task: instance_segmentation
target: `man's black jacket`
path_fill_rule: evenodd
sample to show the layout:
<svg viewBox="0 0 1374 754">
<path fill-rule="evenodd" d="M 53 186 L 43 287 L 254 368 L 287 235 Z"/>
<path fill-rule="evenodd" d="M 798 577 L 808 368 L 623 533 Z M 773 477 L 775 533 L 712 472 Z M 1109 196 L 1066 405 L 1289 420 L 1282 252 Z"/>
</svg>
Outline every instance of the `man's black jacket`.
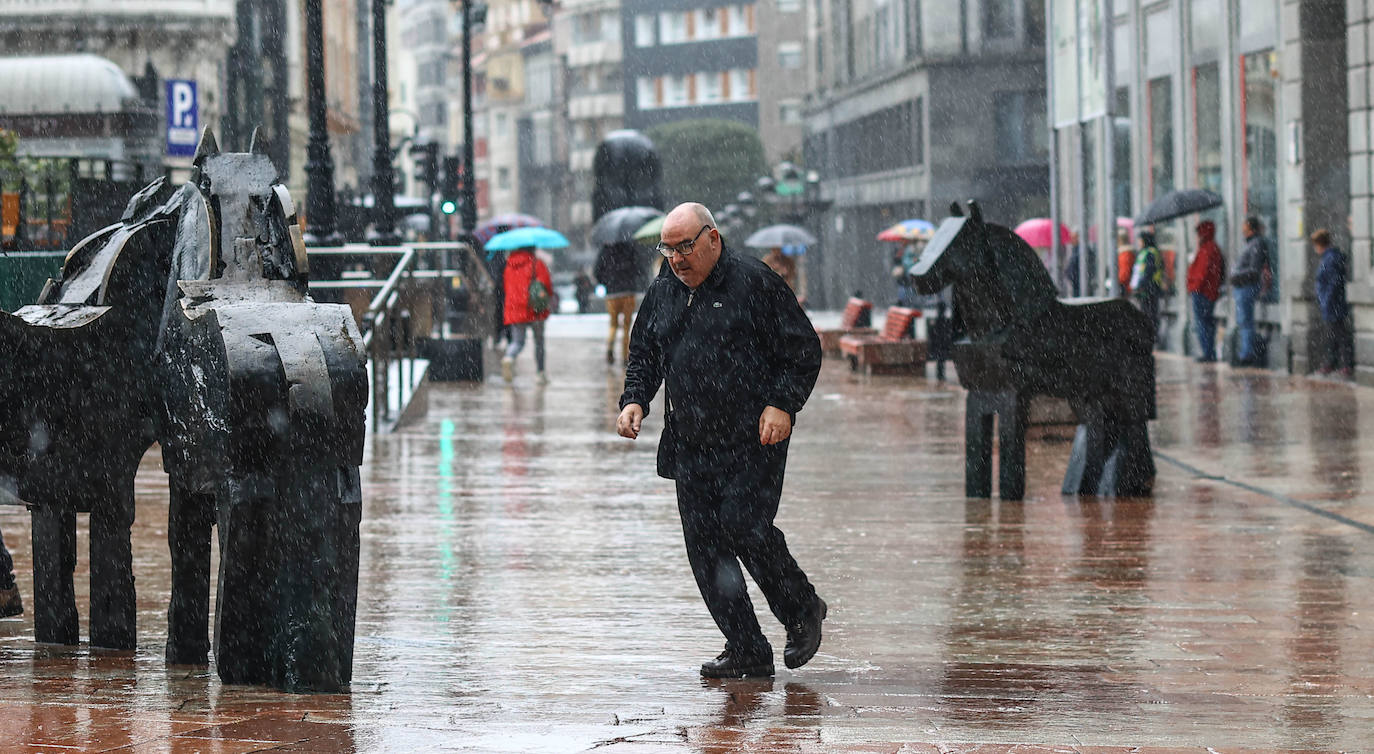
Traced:
<svg viewBox="0 0 1374 754">
<path fill-rule="evenodd" d="M 621 408 L 633 402 L 647 408 L 666 377 L 668 401 L 673 411 L 673 427 L 679 442 L 698 447 L 759 444 L 759 419 L 764 408 L 771 405 L 789 413 L 794 421 L 813 388 L 821 367 L 822 355 L 816 331 L 784 280 L 757 259 L 734 254 L 726 247 L 709 277 L 694 292 L 675 277 L 668 265 L 650 285 L 635 320 Z"/>
</svg>

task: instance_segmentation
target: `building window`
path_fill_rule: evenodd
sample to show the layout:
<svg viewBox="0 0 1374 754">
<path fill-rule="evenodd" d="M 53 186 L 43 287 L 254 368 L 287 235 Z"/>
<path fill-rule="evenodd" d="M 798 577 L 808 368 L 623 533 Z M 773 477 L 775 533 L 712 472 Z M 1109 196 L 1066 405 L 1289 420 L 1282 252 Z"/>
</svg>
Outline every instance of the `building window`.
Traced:
<svg viewBox="0 0 1374 754">
<path fill-rule="evenodd" d="M 1044 92 L 1008 92 L 994 96 L 995 135 L 999 160 L 1007 164 L 1021 164 L 1045 160 L 1047 152 L 1046 106 Z"/>
<path fill-rule="evenodd" d="M 778 45 L 777 52 L 779 66 L 785 70 L 792 70 L 801 68 L 803 63 L 802 46 L 800 42 L 783 42 Z"/>
<path fill-rule="evenodd" d="M 729 100 L 735 102 L 745 102 L 754 100 L 752 71 L 747 69 L 734 69 L 729 72 Z"/>
<path fill-rule="evenodd" d="M 1197 168 L 1196 183 L 1198 187 L 1221 193 L 1223 173 L 1221 119 L 1220 115 L 1221 95 L 1219 68 L 1218 63 L 1209 63 L 1193 69 L 1194 140 Z"/>
<path fill-rule="evenodd" d="M 511 185 L 510 171 L 508 167 L 500 166 L 497 171 L 497 184 L 499 189 L 509 189 Z"/>
<path fill-rule="evenodd" d="M 752 16 L 747 7 L 740 5 L 733 5 L 728 7 L 728 35 L 734 37 L 747 36 L 753 33 Z"/>
<path fill-rule="evenodd" d="M 694 40 L 708 40 L 717 39 L 723 36 L 721 20 L 723 16 L 719 8 L 696 9 Z"/>
<path fill-rule="evenodd" d="M 704 72 L 696 74 L 697 80 L 697 102 L 703 104 L 711 104 L 723 102 L 723 74 L 719 72 Z"/>
<path fill-rule="evenodd" d="M 1149 196 L 1151 200 L 1174 190 L 1175 186 L 1173 166 L 1174 162 L 1173 110 L 1172 103 L 1172 82 L 1170 78 L 1164 77 L 1149 81 L 1147 92 L 1148 125 L 1150 154 L 1149 158 L 1150 184 Z"/>
<path fill-rule="evenodd" d="M 911 133 L 912 139 L 913 165 L 919 166 L 924 164 L 924 146 L 925 136 L 924 132 L 925 118 L 924 98 L 919 96 L 914 99 L 912 104 Z"/>
<path fill-rule="evenodd" d="M 802 8 L 802 4 L 801 0 L 777 0 L 776 6 L 777 11 L 781 13 L 789 13 L 800 12 Z"/>
<path fill-rule="evenodd" d="M 636 81 L 636 100 L 638 109 L 642 110 L 655 108 L 659 106 L 656 89 L 656 84 L 654 79 L 650 77 L 639 77 Z"/>
<path fill-rule="evenodd" d="M 657 16 L 650 14 L 641 14 L 636 17 L 635 30 L 635 38 L 636 46 L 641 48 L 657 46 Z"/>
<path fill-rule="evenodd" d="M 918 58 L 922 53 L 921 0 L 906 0 L 905 15 L 905 52 L 908 60 Z"/>
<path fill-rule="evenodd" d="M 800 100 L 784 100 L 779 102 L 779 121 L 785 125 L 797 125 L 801 124 L 803 120 L 802 113 L 802 104 Z"/>
<path fill-rule="evenodd" d="M 687 30 L 686 14 L 678 11 L 671 11 L 659 13 L 660 44 L 675 44 L 689 41 Z"/>
<path fill-rule="evenodd" d="M 688 88 L 687 77 L 680 75 L 664 77 L 664 98 L 663 105 L 669 107 L 688 105 Z"/>
<path fill-rule="evenodd" d="M 1280 238 L 1277 189 L 1278 185 L 1277 121 L 1276 100 L 1278 94 L 1276 56 L 1272 49 L 1242 56 L 1240 74 L 1243 84 L 1241 110 L 1244 120 L 1244 193 L 1247 215 L 1257 216 L 1264 223 L 1264 235 L 1270 239 Z M 1279 259 L 1270 258 L 1275 280 L 1266 300 L 1277 301 L 1280 276 Z"/>
<path fill-rule="evenodd" d="M 982 28 L 984 39 L 1000 40 L 1012 38 L 1016 36 L 1016 0 L 983 0 Z"/>
</svg>

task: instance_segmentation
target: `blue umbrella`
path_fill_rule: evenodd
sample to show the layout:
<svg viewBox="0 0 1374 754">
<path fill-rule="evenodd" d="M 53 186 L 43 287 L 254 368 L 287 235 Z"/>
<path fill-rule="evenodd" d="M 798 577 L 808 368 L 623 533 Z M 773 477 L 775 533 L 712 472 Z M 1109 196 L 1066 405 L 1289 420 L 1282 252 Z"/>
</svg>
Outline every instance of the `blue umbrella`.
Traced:
<svg viewBox="0 0 1374 754">
<path fill-rule="evenodd" d="M 550 229 L 541 227 L 521 227 L 498 234 L 489 239 L 485 245 L 486 251 L 508 251 L 525 248 L 557 249 L 569 247 L 569 242 L 562 234 Z"/>
</svg>

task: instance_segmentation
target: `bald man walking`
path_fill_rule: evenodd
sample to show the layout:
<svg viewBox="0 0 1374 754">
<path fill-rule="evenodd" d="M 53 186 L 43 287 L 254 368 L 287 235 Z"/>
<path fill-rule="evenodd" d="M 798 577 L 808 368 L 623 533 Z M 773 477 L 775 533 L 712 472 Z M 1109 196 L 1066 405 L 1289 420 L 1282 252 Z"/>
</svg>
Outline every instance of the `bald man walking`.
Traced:
<svg viewBox="0 0 1374 754">
<path fill-rule="evenodd" d="M 638 438 L 647 407 L 662 384 L 666 393 L 665 425 L 659 447 L 658 474 L 674 479 L 688 557 L 701 595 L 726 641 L 725 651 L 701 667 L 702 677 L 721 678 L 774 675 L 773 651 L 756 618 L 740 565 L 749 571 L 788 634 L 783 658 L 788 668 L 799 668 L 816 655 L 827 608 L 788 550 L 783 533 L 773 524 L 780 500 L 789 439 L 796 417 L 813 389 L 821 364 L 821 348 L 813 327 L 784 280 L 758 260 L 726 250 L 709 210 L 697 203 L 678 205 L 665 219 L 658 247 L 673 275 L 661 274 L 649 287 L 634 325 L 617 429 L 624 438 Z"/>
</svg>

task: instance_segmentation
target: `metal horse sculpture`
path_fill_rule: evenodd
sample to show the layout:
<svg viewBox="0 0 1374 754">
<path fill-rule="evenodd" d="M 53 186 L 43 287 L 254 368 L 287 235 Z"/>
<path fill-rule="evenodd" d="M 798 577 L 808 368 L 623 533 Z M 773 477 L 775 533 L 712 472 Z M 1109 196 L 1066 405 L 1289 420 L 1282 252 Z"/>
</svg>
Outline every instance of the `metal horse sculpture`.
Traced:
<svg viewBox="0 0 1374 754">
<path fill-rule="evenodd" d="M 160 178 L 132 198 L 121 220 L 77 244 L 36 304 L 0 319 L 0 426 L 0 483 L 31 507 L 33 520 L 35 638 L 41 643 L 76 644 L 79 637 L 73 582 L 76 512 L 91 513 L 91 645 L 119 649 L 135 648 L 135 604 L 130 536 L 134 515 L 133 482 L 141 457 L 154 441 L 160 443 L 171 490 L 168 536 L 172 559 L 172 588 L 166 656 L 170 663 L 202 664 L 208 661 L 210 536 L 217 527 L 220 555 L 214 648 L 219 676 L 229 683 L 264 683 L 290 690 L 337 690 L 347 685 L 351 674 L 361 501 L 359 480 L 367 389 L 362 340 L 347 306 L 314 304 L 307 296 L 308 267 L 294 207 L 256 135 L 251 153 L 220 153 L 209 130 L 197 150 L 191 181 L 175 189 Z"/>
<path fill-rule="evenodd" d="M 1005 499 L 1022 499 L 1025 485 L 1025 437 L 1029 401 L 1034 394 L 1066 398 L 1080 421 L 1063 487 L 1063 493 L 1111 496 L 1150 495 L 1155 472 L 1146 424 L 1156 413 L 1152 330 L 1148 318 L 1123 300 L 1058 300 L 1054 284 L 1034 251 L 1008 228 L 984 222 L 975 202 L 965 218 L 956 203 L 911 271 L 919 292 L 929 294 L 953 285 L 956 309 L 965 324 L 966 337 L 954 345 L 953 356 L 961 383 L 968 391 L 966 414 L 966 494 L 971 497 L 990 497 L 993 417 L 998 417 L 999 495 Z"/>
</svg>

